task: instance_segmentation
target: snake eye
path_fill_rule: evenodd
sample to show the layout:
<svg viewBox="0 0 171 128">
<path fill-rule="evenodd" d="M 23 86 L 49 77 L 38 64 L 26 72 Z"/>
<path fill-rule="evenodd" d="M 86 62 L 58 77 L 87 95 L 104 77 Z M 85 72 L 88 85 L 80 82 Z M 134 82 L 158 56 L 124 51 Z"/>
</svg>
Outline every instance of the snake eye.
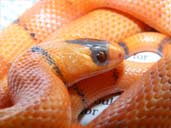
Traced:
<svg viewBox="0 0 171 128">
<path fill-rule="evenodd" d="M 104 63 L 106 61 L 107 57 L 106 53 L 104 52 L 106 51 L 99 51 L 96 53 L 96 57 L 97 59 L 100 63 Z"/>
<path fill-rule="evenodd" d="M 91 47 L 92 57 L 93 60 L 97 65 L 102 66 L 107 64 L 108 62 L 108 50 L 106 45 L 106 47 L 102 45 L 100 45 L 96 46 L 98 45 Z"/>
</svg>

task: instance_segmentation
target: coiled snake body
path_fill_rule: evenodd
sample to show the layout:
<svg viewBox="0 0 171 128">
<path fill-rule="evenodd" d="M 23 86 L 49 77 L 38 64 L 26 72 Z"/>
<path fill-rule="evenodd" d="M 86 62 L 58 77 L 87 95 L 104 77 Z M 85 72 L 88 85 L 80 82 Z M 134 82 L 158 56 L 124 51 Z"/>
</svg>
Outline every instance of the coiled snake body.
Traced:
<svg viewBox="0 0 171 128">
<path fill-rule="evenodd" d="M 5 128 L 27 127 L 54 128 L 84 127 L 78 123 L 78 116 L 81 111 L 89 106 L 98 99 L 107 95 L 119 92 L 123 92 L 115 102 L 98 117 L 85 127 L 93 128 L 114 127 L 154 127 L 171 128 L 171 37 L 171 0 L 162 1 L 134 0 L 88 0 L 84 1 L 76 0 L 43 0 L 34 5 L 31 9 L 27 11 L 15 22 L 1 32 L 0 37 L 0 109 L 0 127 Z M 161 59 L 156 63 L 142 64 L 127 61 L 126 58 L 134 54 L 143 51 L 150 51 L 155 52 L 161 55 Z M 148 32 L 153 30 L 154 28 L 156 32 Z"/>
</svg>

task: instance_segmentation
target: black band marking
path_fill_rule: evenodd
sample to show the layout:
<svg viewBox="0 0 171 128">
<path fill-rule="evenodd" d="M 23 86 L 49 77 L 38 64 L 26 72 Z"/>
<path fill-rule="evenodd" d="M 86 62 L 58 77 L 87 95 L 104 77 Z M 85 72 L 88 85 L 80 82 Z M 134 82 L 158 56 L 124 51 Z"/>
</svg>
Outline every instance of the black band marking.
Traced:
<svg viewBox="0 0 171 128">
<path fill-rule="evenodd" d="M 160 43 L 158 49 L 159 54 L 162 55 L 163 51 L 163 49 L 165 45 L 166 44 L 170 43 L 171 45 L 171 37 L 167 37 L 163 39 Z"/>
<path fill-rule="evenodd" d="M 85 96 L 83 92 L 76 83 L 75 86 L 74 84 L 72 88 L 77 92 L 77 93 L 81 98 L 83 104 L 84 110 L 86 107 L 85 108 L 86 104 L 86 101 Z"/>
<path fill-rule="evenodd" d="M 110 42 L 108 42 L 104 40 L 93 39 L 85 38 L 79 38 L 81 39 L 67 40 L 65 41 L 68 43 L 79 44 L 85 46 L 90 47 L 94 45 L 105 45 L 109 43 Z"/>
<path fill-rule="evenodd" d="M 125 58 L 126 60 L 129 56 L 129 52 L 128 47 L 125 42 L 119 42 L 118 44 L 124 49 L 125 54 Z"/>
<path fill-rule="evenodd" d="M 30 35 L 33 40 L 36 40 L 36 34 L 34 32 L 30 32 L 28 28 L 26 27 L 28 26 L 23 25 L 25 26 L 22 26 Z"/>
<path fill-rule="evenodd" d="M 169 78 L 168 83 L 171 84 L 171 79 L 170 80 Z"/>
<path fill-rule="evenodd" d="M 114 70 L 113 68 L 113 77 L 115 82 L 119 79 L 120 75 L 120 73 L 116 67 Z"/>
<path fill-rule="evenodd" d="M 30 33 L 30 34 L 35 40 L 35 33 Z"/>
<path fill-rule="evenodd" d="M 14 24 L 18 24 L 20 27 L 21 25 L 19 23 L 20 21 L 19 17 L 18 19 L 17 19 L 14 21 L 13 22 Z M 33 39 L 37 39 L 35 37 L 35 33 L 31 32 L 30 35 Z M 25 26 L 22 25 L 23 28 L 28 32 L 28 28 L 24 25 Z"/>
<path fill-rule="evenodd" d="M 54 60 L 50 55 L 48 52 L 41 48 L 37 46 L 35 46 L 31 48 L 31 51 L 34 52 L 41 54 L 46 60 L 50 66 L 52 66 L 55 71 L 63 81 L 65 84 L 66 82 L 59 68 L 56 64 Z"/>
<path fill-rule="evenodd" d="M 20 19 L 17 19 L 12 23 L 17 24 L 20 26 L 22 25 L 19 24 Z M 33 39 L 37 39 L 35 37 L 35 33 L 31 32 L 30 35 Z M 28 28 L 24 26 L 22 26 L 27 32 L 28 32 Z"/>
<path fill-rule="evenodd" d="M 91 39 L 85 38 L 80 38 L 82 39 L 70 40 L 66 40 L 67 43 L 77 44 L 85 46 L 90 48 L 91 53 L 91 57 L 94 63 L 95 63 L 100 66 L 102 66 L 108 64 L 108 44 L 110 43 L 104 40 Z M 100 62 L 98 59 L 97 55 L 99 52 L 103 52 L 105 57 L 106 57 L 105 61 L 104 62 Z"/>
</svg>

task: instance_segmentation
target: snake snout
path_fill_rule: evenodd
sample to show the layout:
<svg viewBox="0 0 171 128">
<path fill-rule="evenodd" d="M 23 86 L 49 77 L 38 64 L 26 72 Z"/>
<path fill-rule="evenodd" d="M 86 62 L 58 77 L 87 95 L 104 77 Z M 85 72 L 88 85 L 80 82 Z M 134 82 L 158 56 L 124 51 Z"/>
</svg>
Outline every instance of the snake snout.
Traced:
<svg viewBox="0 0 171 128">
<path fill-rule="evenodd" d="M 124 57 L 124 52 L 122 48 L 121 47 L 120 48 L 118 44 L 114 43 L 112 44 L 110 44 L 109 49 L 109 59 L 110 63 L 109 64 L 113 66 L 114 67 L 115 67 L 120 63 L 123 61 Z"/>
</svg>

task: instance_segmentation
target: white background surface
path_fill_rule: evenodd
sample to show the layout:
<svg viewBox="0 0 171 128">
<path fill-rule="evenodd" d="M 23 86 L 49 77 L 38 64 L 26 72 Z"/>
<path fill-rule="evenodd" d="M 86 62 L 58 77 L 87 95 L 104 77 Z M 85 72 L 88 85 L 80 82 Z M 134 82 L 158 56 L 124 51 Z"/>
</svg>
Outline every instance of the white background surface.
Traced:
<svg viewBox="0 0 171 128">
<path fill-rule="evenodd" d="M 0 0 L 0 30 L 7 26 L 12 22 L 18 18 L 25 10 L 29 8 L 37 1 L 39 0 Z"/>
</svg>

